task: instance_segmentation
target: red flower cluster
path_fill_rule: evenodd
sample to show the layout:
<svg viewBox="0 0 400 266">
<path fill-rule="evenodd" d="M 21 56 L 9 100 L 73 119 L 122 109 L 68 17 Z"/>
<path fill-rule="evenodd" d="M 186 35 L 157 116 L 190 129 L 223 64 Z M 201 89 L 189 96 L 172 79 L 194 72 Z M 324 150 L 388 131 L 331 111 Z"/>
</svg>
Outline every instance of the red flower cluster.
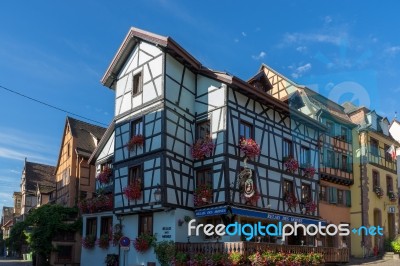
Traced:
<svg viewBox="0 0 400 266">
<path fill-rule="evenodd" d="M 133 150 L 136 146 L 141 147 L 143 146 L 144 142 L 144 136 L 142 135 L 134 135 L 129 141 L 127 144 L 128 150 Z"/>
<path fill-rule="evenodd" d="M 211 198 L 212 199 L 213 194 L 212 190 L 209 186 L 205 185 L 201 185 L 197 187 L 194 193 L 194 206 L 202 206 L 208 204 L 208 202 Z"/>
<path fill-rule="evenodd" d="M 108 249 L 110 242 L 109 235 L 107 234 L 102 234 L 99 239 L 98 242 L 98 246 L 103 249 Z"/>
<path fill-rule="evenodd" d="M 78 206 L 82 213 L 94 213 L 98 212 L 109 211 L 113 209 L 113 194 L 109 194 L 105 195 L 101 194 L 96 197 L 88 199 L 85 199 L 80 202 L 79 202 Z"/>
<path fill-rule="evenodd" d="M 87 249 L 91 249 L 95 247 L 95 236 L 93 235 L 88 235 L 82 239 L 82 246 Z"/>
<path fill-rule="evenodd" d="M 211 138 L 210 137 L 206 137 L 203 139 L 199 139 L 192 145 L 191 149 L 191 153 L 192 157 L 196 160 L 201 160 L 207 157 L 211 156 L 212 153 L 215 147 L 215 146 Z"/>
<path fill-rule="evenodd" d="M 240 151 L 244 153 L 246 157 L 252 158 L 259 155 L 260 153 L 260 147 L 254 140 L 250 138 L 247 139 L 243 137 L 240 139 L 239 148 L 240 146 Z"/>
<path fill-rule="evenodd" d="M 295 172 L 298 170 L 299 166 L 298 162 L 294 158 L 290 157 L 285 160 L 284 165 L 285 166 L 287 171 L 293 174 Z"/>
<path fill-rule="evenodd" d="M 149 249 L 156 240 L 155 237 L 149 234 L 144 233 L 144 234 L 139 235 L 134 241 L 133 246 L 134 244 L 134 247 L 138 252 L 143 253 Z"/>
<path fill-rule="evenodd" d="M 134 182 L 123 189 L 123 192 L 126 197 L 130 200 L 135 200 L 140 199 L 142 195 L 141 188 L 141 183 L 139 180 L 135 180 Z"/>
<path fill-rule="evenodd" d="M 311 213 L 315 212 L 317 208 L 317 204 L 313 201 L 308 201 L 305 205 L 306 211 L 307 213 Z"/>
<path fill-rule="evenodd" d="M 111 181 L 112 173 L 112 169 L 106 166 L 96 177 L 98 181 L 102 184 L 107 184 Z"/>
<path fill-rule="evenodd" d="M 285 201 L 287 204 L 289 208 L 295 207 L 298 202 L 297 198 L 296 197 L 293 193 L 289 193 L 285 194 Z"/>
<path fill-rule="evenodd" d="M 312 178 L 314 175 L 316 171 L 314 167 L 310 166 L 309 166 L 305 168 L 304 171 L 304 176 L 310 178 Z"/>
</svg>

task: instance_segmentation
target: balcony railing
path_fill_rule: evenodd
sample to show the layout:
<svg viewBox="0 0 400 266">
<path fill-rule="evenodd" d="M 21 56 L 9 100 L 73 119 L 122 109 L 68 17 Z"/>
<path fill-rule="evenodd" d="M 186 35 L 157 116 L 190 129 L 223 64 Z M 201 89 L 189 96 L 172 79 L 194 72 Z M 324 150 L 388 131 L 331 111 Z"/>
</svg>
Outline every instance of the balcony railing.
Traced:
<svg viewBox="0 0 400 266">
<path fill-rule="evenodd" d="M 191 256 L 198 253 L 205 254 L 225 253 L 236 252 L 240 252 L 246 258 L 257 251 L 263 251 L 267 250 L 294 254 L 307 253 L 319 253 L 323 254 L 325 263 L 344 263 L 349 261 L 349 248 L 318 247 L 291 245 L 282 245 L 266 243 L 244 242 L 222 242 L 218 243 L 212 242 L 214 243 L 176 243 L 177 250 Z"/>
<path fill-rule="evenodd" d="M 377 153 L 369 152 L 371 153 L 368 153 L 368 162 L 382 167 L 386 169 L 387 170 L 394 172 L 397 172 L 397 165 L 396 161 L 392 160 L 387 156 L 383 156 L 377 155 Z"/>
</svg>

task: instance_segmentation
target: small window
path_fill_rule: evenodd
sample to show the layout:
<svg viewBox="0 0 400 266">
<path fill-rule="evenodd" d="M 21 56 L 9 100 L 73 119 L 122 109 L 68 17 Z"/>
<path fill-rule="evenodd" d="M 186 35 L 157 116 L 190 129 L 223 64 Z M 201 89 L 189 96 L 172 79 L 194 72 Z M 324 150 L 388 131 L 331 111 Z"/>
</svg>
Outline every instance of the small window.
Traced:
<svg viewBox="0 0 400 266">
<path fill-rule="evenodd" d="M 97 232 L 97 218 L 87 218 L 86 225 L 86 236 L 91 235 L 95 236 L 96 238 Z"/>
<path fill-rule="evenodd" d="M 372 174 L 372 183 L 373 185 L 372 190 L 373 192 L 375 187 L 379 187 L 380 186 L 379 173 L 377 171 L 373 171 Z"/>
<path fill-rule="evenodd" d="M 134 136 L 139 135 L 143 135 L 143 120 L 141 118 L 136 120 L 131 123 L 131 137 Z"/>
<path fill-rule="evenodd" d="M 384 146 L 385 159 L 387 162 L 391 162 L 393 161 L 392 156 L 393 155 L 388 152 L 390 150 L 390 146 L 386 144 Z"/>
<path fill-rule="evenodd" d="M 327 187 L 325 186 L 320 186 L 319 197 L 320 200 L 323 201 L 327 201 Z"/>
<path fill-rule="evenodd" d="M 101 220 L 101 226 L 100 235 L 108 234 L 108 235 L 110 239 L 112 235 L 112 217 L 106 216 L 108 217 L 102 217 Z"/>
<path fill-rule="evenodd" d="M 59 245 L 58 247 L 57 245 L 57 258 L 58 262 L 70 262 L 72 259 L 72 246 L 68 245 L 70 246 Z"/>
<path fill-rule="evenodd" d="M 347 171 L 348 169 L 348 159 L 347 155 L 342 155 L 341 166 L 341 170 L 343 171 Z"/>
<path fill-rule="evenodd" d="M 143 214 L 139 215 L 139 235 L 145 233 L 152 235 L 153 233 L 153 218 L 152 214 Z"/>
<path fill-rule="evenodd" d="M 300 163 L 302 167 L 308 166 L 311 162 L 311 156 L 310 149 L 307 147 L 301 146 L 300 151 Z"/>
<path fill-rule="evenodd" d="M 284 196 L 286 194 L 293 194 L 294 192 L 293 182 L 289 180 L 284 180 L 283 187 L 283 192 Z"/>
<path fill-rule="evenodd" d="M 284 139 L 283 142 L 283 157 L 293 157 L 293 148 L 292 141 L 287 139 Z"/>
<path fill-rule="evenodd" d="M 344 141 L 347 141 L 347 135 L 348 133 L 347 128 L 343 127 L 341 127 L 341 134 L 340 139 Z"/>
<path fill-rule="evenodd" d="M 21 199 L 17 199 L 16 202 L 16 206 L 17 208 L 21 208 Z"/>
<path fill-rule="evenodd" d="M 330 122 L 331 121 L 326 121 L 327 133 L 329 134 L 327 135 L 334 136 L 335 132 L 334 123 Z"/>
<path fill-rule="evenodd" d="M 197 138 L 200 139 L 200 138 L 203 139 L 210 136 L 210 121 L 208 120 L 197 124 L 196 131 Z"/>
<path fill-rule="evenodd" d="M 67 155 L 69 158 L 71 154 L 70 151 L 70 145 L 68 142 L 67 149 Z"/>
<path fill-rule="evenodd" d="M 304 202 L 306 202 L 312 199 L 311 194 L 311 186 L 308 184 L 302 184 L 301 196 L 301 200 Z"/>
<path fill-rule="evenodd" d="M 327 152 L 327 159 L 326 166 L 328 167 L 335 168 L 335 155 L 333 151 L 329 150 Z"/>
<path fill-rule="evenodd" d="M 141 166 L 139 165 L 137 166 L 132 167 L 129 169 L 129 173 L 128 184 L 132 184 L 136 181 L 142 181 L 142 177 L 141 174 L 142 174 L 141 170 Z"/>
<path fill-rule="evenodd" d="M 249 138 L 253 138 L 253 126 L 247 122 L 241 121 L 240 123 L 239 134 L 240 138 L 244 138 L 248 139 Z"/>
<path fill-rule="evenodd" d="M 142 85 L 143 87 L 142 80 L 142 73 L 140 72 L 136 74 L 135 74 L 133 78 L 132 97 L 142 92 Z"/>
<path fill-rule="evenodd" d="M 344 196 L 343 190 L 337 190 L 337 204 L 342 205 L 344 204 L 344 199 L 343 194 Z"/>
<path fill-rule="evenodd" d="M 393 192 L 393 180 L 391 176 L 386 176 L 387 192 L 387 193 L 392 192 Z"/>
<path fill-rule="evenodd" d="M 213 181 L 212 170 L 210 169 L 204 169 L 206 170 L 201 170 L 197 171 L 196 175 L 197 177 L 196 182 L 196 186 L 204 185 L 211 186 L 209 187 L 213 188 Z"/>
<path fill-rule="evenodd" d="M 371 154 L 374 156 L 379 156 L 379 144 L 378 140 L 371 138 L 370 141 Z"/>
</svg>

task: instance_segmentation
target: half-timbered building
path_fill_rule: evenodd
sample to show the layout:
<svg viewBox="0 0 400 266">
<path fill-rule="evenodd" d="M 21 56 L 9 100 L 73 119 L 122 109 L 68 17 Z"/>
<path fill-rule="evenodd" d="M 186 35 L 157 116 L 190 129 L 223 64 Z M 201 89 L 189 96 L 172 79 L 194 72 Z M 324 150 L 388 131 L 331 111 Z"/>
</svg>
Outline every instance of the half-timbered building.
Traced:
<svg viewBox="0 0 400 266">
<path fill-rule="evenodd" d="M 131 28 L 102 79 L 103 85 L 115 91 L 115 134 L 113 167 L 114 183 L 114 212 L 123 227 L 123 234 L 131 240 L 131 249 L 121 252 L 121 262 L 131 265 L 157 262 L 155 255 L 138 244 L 145 236 L 154 235 L 158 241 L 171 240 L 178 242 L 240 242 L 244 239 L 240 236 L 207 236 L 201 232 L 198 236 L 188 236 L 188 222 L 195 218 L 197 224 L 250 223 L 261 221 L 263 225 L 285 223 L 316 224 L 321 221 L 318 206 L 320 152 L 319 144 L 327 127 L 299 111 L 299 107 L 277 99 L 265 92 L 271 84 L 249 83 L 227 73 L 210 70 L 205 67 L 171 38 L 158 35 L 135 28 Z M 318 237 L 304 236 L 300 231 L 298 236 L 286 238 L 284 242 L 278 237 L 254 237 L 251 241 L 280 244 L 316 246 L 319 242 Z"/>
</svg>

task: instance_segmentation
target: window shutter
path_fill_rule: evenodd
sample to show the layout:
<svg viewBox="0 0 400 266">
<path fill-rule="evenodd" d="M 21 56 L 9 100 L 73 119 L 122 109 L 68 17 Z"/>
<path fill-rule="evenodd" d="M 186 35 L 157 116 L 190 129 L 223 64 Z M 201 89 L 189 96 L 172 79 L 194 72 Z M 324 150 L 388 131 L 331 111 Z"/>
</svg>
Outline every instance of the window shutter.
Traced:
<svg viewBox="0 0 400 266">
<path fill-rule="evenodd" d="M 344 191 L 347 193 L 345 193 L 346 197 L 346 205 L 347 207 L 351 207 L 351 191 L 349 190 Z"/>
<path fill-rule="evenodd" d="M 329 203 L 336 204 L 337 202 L 337 188 L 331 187 L 329 189 Z"/>
</svg>

